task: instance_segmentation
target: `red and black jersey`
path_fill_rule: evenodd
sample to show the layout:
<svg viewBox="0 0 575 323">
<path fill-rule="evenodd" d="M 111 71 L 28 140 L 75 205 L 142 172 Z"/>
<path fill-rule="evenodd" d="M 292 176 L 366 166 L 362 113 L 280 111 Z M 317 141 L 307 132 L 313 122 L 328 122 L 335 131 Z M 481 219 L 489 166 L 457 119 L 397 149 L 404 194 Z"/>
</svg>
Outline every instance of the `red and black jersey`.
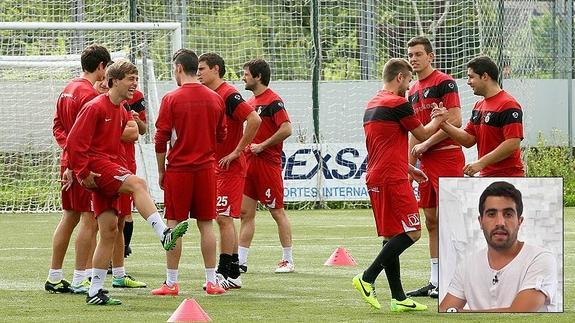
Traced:
<svg viewBox="0 0 575 323">
<path fill-rule="evenodd" d="M 226 135 L 226 123 L 224 102 L 218 94 L 200 83 L 187 83 L 172 91 L 167 93 L 162 100 L 158 117 L 156 122 L 155 149 L 156 153 L 166 153 L 168 141 L 171 147 L 167 155 L 167 169 L 173 171 L 189 172 L 214 166 L 216 147 L 216 142 L 223 142 Z"/>
<path fill-rule="evenodd" d="M 216 159 L 219 160 L 232 152 L 237 146 L 243 135 L 243 126 L 244 122 L 248 116 L 255 109 L 245 101 L 235 88 L 228 83 L 224 82 L 215 90 L 221 97 L 225 103 L 225 113 L 227 121 L 227 136 L 223 143 L 217 145 L 216 155 Z M 218 166 L 216 170 L 218 174 L 225 172 L 231 174 L 240 174 L 245 177 L 246 165 L 245 156 L 240 153 L 240 157 L 232 161 L 227 169 L 222 169 Z"/>
<path fill-rule="evenodd" d="M 421 123 L 425 125 L 431 122 L 431 118 L 432 104 L 443 102 L 443 106 L 447 109 L 456 108 L 460 108 L 460 101 L 458 93 L 458 88 L 455 80 L 450 76 L 435 69 L 430 75 L 423 79 L 415 82 L 409 91 L 409 101 L 410 101 L 416 116 Z M 428 151 L 447 146 L 455 145 L 459 146 L 459 144 L 449 137 L 431 147 Z"/>
<path fill-rule="evenodd" d="M 120 163 L 125 166 L 129 170 L 135 174 L 136 173 L 135 146 L 135 142 L 122 142 L 121 146 L 122 151 L 120 155 Z M 125 106 L 126 110 L 130 111 L 134 111 L 138 113 L 139 119 L 146 123 L 147 119 L 145 109 L 145 101 L 142 91 L 136 90 L 133 95 L 133 98 L 127 101 Z"/>
<path fill-rule="evenodd" d="M 108 94 L 102 94 L 89 102 L 82 108 L 69 134 L 65 149 L 68 153 L 70 166 L 79 179 L 83 179 L 88 176 L 90 171 L 87 167 L 90 160 L 97 159 L 104 159 L 112 161 L 116 161 L 119 157 L 122 133 L 128 121 L 133 119 L 131 115 L 124 109 L 124 101 L 117 105 L 111 102 Z"/>
<path fill-rule="evenodd" d="M 268 88 L 262 93 L 256 96 L 251 97 L 247 102 L 256 109 L 262 121 L 255 137 L 253 143 L 258 144 L 263 142 L 276 133 L 284 122 L 290 122 L 289 117 L 285 109 L 283 101 L 275 92 Z M 273 146 L 267 148 L 257 155 L 264 159 L 275 164 L 281 165 L 281 155 L 283 147 L 283 141 Z M 247 154 L 248 159 L 254 155 L 249 150 Z"/>
<path fill-rule="evenodd" d="M 464 130 L 475 137 L 478 151 L 478 156 L 480 158 L 497 148 L 503 141 L 513 138 L 518 138 L 523 139 L 522 109 L 518 102 L 510 95 L 502 89 L 498 94 L 489 98 L 478 101 L 475 105 L 470 119 Z M 520 156 L 520 150 L 516 149 L 508 158 L 488 166 L 481 170 L 480 175 L 489 177 L 498 176 L 505 176 L 509 174 L 517 174 L 523 172 L 523 166 Z"/>
<path fill-rule="evenodd" d="M 368 103 L 364 114 L 363 123 L 366 139 L 368 158 L 366 181 L 368 185 L 382 184 L 390 181 L 407 179 L 408 169 L 408 131 L 416 128 L 421 124 L 416 117 L 410 103 L 406 99 L 386 90 L 380 90 Z"/>
<path fill-rule="evenodd" d="M 57 142 L 62 149 L 65 149 L 67 137 L 72 128 L 81 109 L 85 104 L 97 96 L 99 95 L 92 83 L 88 80 L 83 78 L 76 78 L 69 83 L 64 89 L 60 95 L 57 101 L 53 127 L 53 134 Z M 61 167 L 68 167 L 68 158 L 66 150 L 63 150 L 61 157 Z"/>
</svg>

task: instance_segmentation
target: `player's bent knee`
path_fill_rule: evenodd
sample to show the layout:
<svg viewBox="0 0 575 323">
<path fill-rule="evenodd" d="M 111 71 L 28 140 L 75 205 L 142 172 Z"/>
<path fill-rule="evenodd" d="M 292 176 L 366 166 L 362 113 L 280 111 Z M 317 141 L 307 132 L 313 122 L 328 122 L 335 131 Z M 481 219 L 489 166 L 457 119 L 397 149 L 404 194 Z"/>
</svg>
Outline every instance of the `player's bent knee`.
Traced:
<svg viewBox="0 0 575 323">
<path fill-rule="evenodd" d="M 415 242 L 419 240 L 421 236 L 421 232 L 422 231 L 419 230 L 415 231 L 407 232 L 406 234 Z"/>
</svg>

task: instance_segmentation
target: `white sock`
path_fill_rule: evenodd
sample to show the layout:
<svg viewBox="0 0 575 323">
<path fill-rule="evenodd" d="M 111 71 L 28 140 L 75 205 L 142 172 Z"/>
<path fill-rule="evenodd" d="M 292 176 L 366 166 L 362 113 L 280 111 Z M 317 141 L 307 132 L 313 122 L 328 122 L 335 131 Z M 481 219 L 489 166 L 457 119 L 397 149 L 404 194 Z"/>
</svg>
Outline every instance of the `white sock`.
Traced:
<svg viewBox="0 0 575 323">
<path fill-rule="evenodd" d="M 292 248 L 291 246 L 289 247 L 283 247 L 283 260 L 287 260 L 288 262 L 293 264 Z"/>
<path fill-rule="evenodd" d="M 93 268 L 87 268 L 85 271 L 85 277 L 87 278 L 91 278 L 93 272 Z"/>
<path fill-rule="evenodd" d="M 431 264 L 431 270 L 430 281 L 432 285 L 437 287 L 438 286 L 439 266 L 439 262 L 438 258 L 431 258 L 430 262 Z"/>
<path fill-rule="evenodd" d="M 112 271 L 113 278 L 122 278 L 126 275 L 124 267 L 114 267 L 113 266 Z"/>
<path fill-rule="evenodd" d="M 214 284 L 216 283 L 216 269 L 214 268 L 205 268 L 206 283 L 209 282 L 210 282 Z"/>
<path fill-rule="evenodd" d="M 81 284 L 86 278 L 86 271 L 84 270 L 74 270 L 73 278 L 72 283 L 73 286 L 77 286 Z"/>
<path fill-rule="evenodd" d="M 107 269 L 102 269 L 94 268 L 93 271 L 90 288 L 89 289 L 88 295 L 91 297 L 97 294 L 98 291 L 103 288 L 105 279 L 107 274 Z"/>
<path fill-rule="evenodd" d="M 57 283 L 58 282 L 64 278 L 62 269 L 49 269 L 49 272 L 47 280 L 53 283 Z"/>
<path fill-rule="evenodd" d="M 147 218 L 147 221 L 152 227 L 158 237 L 163 238 L 164 234 L 164 232 L 167 228 L 166 224 L 163 221 L 160 216 L 158 212 L 155 212 Z"/>
<path fill-rule="evenodd" d="M 167 269 L 166 283 L 167 286 L 171 287 L 178 282 L 178 269 Z"/>
<path fill-rule="evenodd" d="M 244 265 L 247 263 L 247 259 L 249 251 L 249 248 L 248 248 L 240 246 L 238 248 L 238 253 L 239 263 L 240 265 Z"/>
</svg>

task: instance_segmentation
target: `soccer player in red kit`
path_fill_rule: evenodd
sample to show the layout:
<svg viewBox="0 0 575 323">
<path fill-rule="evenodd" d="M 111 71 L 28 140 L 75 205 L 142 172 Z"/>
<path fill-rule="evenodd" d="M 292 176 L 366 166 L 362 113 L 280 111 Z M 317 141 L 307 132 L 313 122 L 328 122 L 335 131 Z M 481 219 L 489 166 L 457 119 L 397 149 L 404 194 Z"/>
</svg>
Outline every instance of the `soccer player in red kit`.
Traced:
<svg viewBox="0 0 575 323">
<path fill-rule="evenodd" d="M 217 220 L 220 231 L 220 257 L 217 271 L 218 283 L 225 288 L 241 288 L 241 283 L 238 252 L 238 238 L 233 219 L 239 219 L 246 171 L 246 163 L 243 151 L 246 146 L 252 142 L 261 123 L 261 119 L 252 106 L 245 102 L 242 97 L 234 87 L 223 80 L 226 71 L 224 59 L 216 53 L 206 53 L 199 56 L 198 77 L 202 83 L 220 95 L 225 103 L 225 112 L 227 124 L 227 136 L 224 142 L 216 146 L 216 159 L 218 163 L 216 168 L 217 190 L 217 196 L 216 207 L 218 216 Z M 243 126 L 246 121 L 245 131 Z"/>
<path fill-rule="evenodd" d="M 377 95 L 368 102 L 363 119 L 368 155 L 366 182 L 375 218 L 378 236 L 384 237 L 383 247 L 374 261 L 367 270 L 355 276 L 352 281 L 354 286 L 361 294 L 365 301 L 375 308 L 382 308 L 375 294 L 375 280 L 384 268 L 392 295 L 391 310 L 397 312 L 426 310 L 427 306 L 418 303 L 406 297 L 401 285 L 399 255 L 420 238 L 421 230 L 417 203 L 408 176 L 410 176 L 419 182 L 427 180 L 425 174 L 408 163 L 408 131 L 420 141 L 426 140 L 437 131 L 439 125 L 447 116 L 446 109 L 433 103 L 432 120 L 424 127 L 416 117 L 411 105 L 404 96 L 412 76 L 413 68 L 405 59 L 391 59 L 385 65 L 383 71 L 384 85 Z"/>
<path fill-rule="evenodd" d="M 62 293 L 70 292 L 79 293 L 86 293 L 88 289 L 86 269 L 92 243 L 92 237 L 96 236 L 97 224 L 93 217 L 91 205 L 91 193 L 78 183 L 69 165 L 69 158 L 67 150 L 63 150 L 61 157 L 62 203 L 63 215 L 53 235 L 52 254 L 52 261 L 45 287 L 46 291 Z M 106 66 L 111 59 L 107 49 L 97 45 L 91 45 L 84 50 L 81 56 L 82 74 L 67 85 L 58 98 L 54 119 L 53 132 L 55 138 L 62 150 L 66 145 L 68 135 L 82 107 L 88 102 L 97 96 L 98 92 L 94 88 L 94 83 L 104 79 Z M 64 278 L 62 265 L 73 230 L 81 219 L 81 224 L 76 240 L 76 257 L 74 274 L 71 286 Z"/>
<path fill-rule="evenodd" d="M 471 60 L 467 65 L 468 69 L 468 78 L 467 83 L 472 89 L 475 95 L 483 96 L 485 98 L 475 103 L 471 117 L 465 129 L 458 128 L 448 122 L 444 122 L 441 127 L 449 136 L 467 148 L 477 145 L 479 159 L 466 165 L 463 172 L 470 177 L 479 172 L 482 177 L 521 177 L 525 176 L 520 154 L 520 143 L 523 138 L 522 109 L 519 103 L 508 93 L 500 88 L 498 81 L 499 71 L 496 64 L 487 56 L 481 56 Z"/>
<path fill-rule="evenodd" d="M 86 300 L 88 305 L 120 305 L 120 301 L 109 297 L 102 289 L 118 232 L 118 193 L 129 193 L 133 195 L 135 205 L 142 217 L 148 221 L 162 242 L 164 249 L 169 250 L 175 246 L 177 239 L 183 235 L 187 229 L 187 222 L 170 230 L 163 222 L 149 194 L 145 181 L 118 164 L 121 141 L 134 141 L 137 137 L 137 126 L 123 106 L 124 102 L 132 97 L 138 83 L 138 72 L 136 66 L 125 60 L 120 60 L 109 66 L 106 71 L 106 77 L 110 91 L 99 96 L 84 106 L 69 134 L 65 149 L 69 154 L 69 163 L 82 186 L 92 190 L 92 201 L 100 235 L 93 257 L 93 270 L 90 287 Z"/>
<path fill-rule="evenodd" d="M 213 229 L 213 221 L 216 217 L 216 184 L 215 167 L 216 143 L 224 141 L 226 134 L 225 106 L 222 99 L 218 94 L 200 83 L 197 76 L 198 64 L 198 57 L 192 50 L 180 49 L 173 55 L 174 73 L 178 88 L 168 93 L 163 97 L 156 125 L 155 148 L 158 165 L 160 187 L 164 190 L 165 216 L 170 227 L 174 226 L 191 217 L 195 218 L 200 234 L 202 255 L 204 260 L 207 294 L 222 294 L 226 291 L 216 282 L 216 239 Z M 178 277 L 178 269 L 183 242 L 179 239 L 175 249 L 166 253 L 167 263 L 167 279 L 161 287 L 152 291 L 152 295 L 175 295 L 179 294 Z M 166 163 L 166 154 L 168 143 L 170 148 L 167 154 L 167 166 Z"/>
<path fill-rule="evenodd" d="M 254 59 L 243 65 L 244 72 L 243 79 L 245 83 L 245 89 L 253 92 L 254 96 L 249 99 L 248 103 L 254 107 L 262 120 L 261 124 L 254 139 L 246 153 L 248 166 L 245 183 L 241 214 L 241 222 L 239 240 L 239 263 L 242 270 L 247 272 L 247 258 L 250 245 L 252 241 L 255 229 L 255 218 L 257 202 L 260 201 L 270 212 L 278 227 L 278 234 L 283 250 L 283 256 L 276 269 L 275 273 L 286 273 L 293 272 L 295 268 L 292 253 L 292 242 L 291 225 L 284 209 L 283 199 L 284 195 L 281 162 L 281 157 L 283 141 L 291 135 L 292 127 L 282 99 L 275 92 L 268 88 L 271 72 L 268 63 L 262 59 Z"/>
<path fill-rule="evenodd" d="M 438 297 L 439 262 L 438 257 L 438 221 L 437 208 L 440 176 L 462 177 L 465 158 L 460 145 L 440 130 L 427 140 L 420 142 L 410 135 L 410 164 L 415 165 L 418 158 L 420 162 L 420 169 L 428 176 L 429 180 L 419 185 L 419 192 L 420 198 L 419 205 L 424 211 L 429 240 L 430 264 L 430 274 L 429 283 L 421 288 L 407 293 L 408 297 L 425 296 Z M 407 44 L 409 60 L 419 79 L 409 89 L 409 100 L 419 121 L 425 125 L 431 121 L 431 114 L 432 104 L 442 102 L 444 107 L 448 110 L 449 121 L 456 126 L 461 125 L 461 112 L 457 84 L 451 76 L 433 68 L 432 63 L 435 57 L 431 43 L 426 37 L 418 36 L 411 39 Z"/>
</svg>

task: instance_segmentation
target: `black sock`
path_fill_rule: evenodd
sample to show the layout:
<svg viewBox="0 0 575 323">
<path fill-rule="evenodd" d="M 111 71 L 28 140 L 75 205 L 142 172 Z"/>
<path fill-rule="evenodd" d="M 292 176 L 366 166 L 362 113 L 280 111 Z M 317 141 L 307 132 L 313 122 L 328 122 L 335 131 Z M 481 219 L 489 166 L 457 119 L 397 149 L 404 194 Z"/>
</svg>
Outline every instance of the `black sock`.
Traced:
<svg viewBox="0 0 575 323">
<path fill-rule="evenodd" d="M 402 301 L 406 299 L 406 296 L 403 289 L 400 276 L 400 264 L 399 257 L 396 257 L 389 262 L 385 267 L 385 272 L 391 292 L 393 298 L 399 301 Z"/>
<path fill-rule="evenodd" d="M 124 233 L 125 248 L 126 246 L 127 248 L 130 244 L 132 236 L 133 230 L 133 222 L 125 222 L 123 231 Z"/>
<path fill-rule="evenodd" d="M 226 254 L 220 254 L 219 262 L 217 272 L 221 274 L 226 278 L 228 278 L 229 277 L 230 269 L 232 261 L 232 255 Z"/>
<path fill-rule="evenodd" d="M 393 262 L 394 258 L 398 258 L 400 254 L 413 244 L 415 242 L 405 233 L 397 235 L 384 244 L 382 249 L 374 261 L 363 274 L 363 280 L 369 283 L 374 283 L 376 279 L 386 266 Z"/>
<path fill-rule="evenodd" d="M 229 277 L 230 277 L 234 279 L 238 278 L 240 276 L 239 261 L 239 256 L 237 253 L 233 253 L 235 254 L 232 254 L 232 261 L 230 267 Z"/>
</svg>

